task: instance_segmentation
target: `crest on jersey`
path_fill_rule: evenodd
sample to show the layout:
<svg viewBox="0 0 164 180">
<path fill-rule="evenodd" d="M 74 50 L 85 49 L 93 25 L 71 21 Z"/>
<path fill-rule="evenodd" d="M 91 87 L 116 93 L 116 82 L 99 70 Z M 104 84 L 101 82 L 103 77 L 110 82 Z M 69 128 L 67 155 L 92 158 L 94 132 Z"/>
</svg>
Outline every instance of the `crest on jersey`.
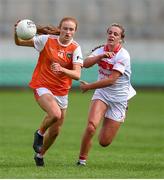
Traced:
<svg viewBox="0 0 164 180">
<path fill-rule="evenodd" d="M 66 53 L 62 50 L 58 51 L 58 57 L 63 58 L 64 58 L 64 53 Z"/>
<path fill-rule="evenodd" d="M 67 53 L 66 57 L 67 55 L 67 58 L 71 59 L 73 54 L 71 53 Z"/>
</svg>

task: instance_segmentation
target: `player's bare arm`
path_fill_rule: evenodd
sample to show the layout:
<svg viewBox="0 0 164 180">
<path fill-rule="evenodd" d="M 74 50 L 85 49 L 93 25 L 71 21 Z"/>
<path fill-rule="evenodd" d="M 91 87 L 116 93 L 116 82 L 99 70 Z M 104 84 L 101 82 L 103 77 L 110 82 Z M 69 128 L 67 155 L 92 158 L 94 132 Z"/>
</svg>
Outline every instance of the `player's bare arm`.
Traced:
<svg viewBox="0 0 164 180">
<path fill-rule="evenodd" d="M 60 73 L 64 73 L 65 74 L 71 78 L 75 80 L 79 80 L 81 75 L 81 64 L 79 63 L 74 63 L 73 65 L 73 69 L 71 70 L 63 67 L 58 63 L 53 63 L 53 65 L 52 69 L 54 73 L 56 72 Z"/>
<path fill-rule="evenodd" d="M 33 39 L 25 40 L 22 39 L 17 36 L 16 29 L 16 25 L 18 24 L 15 24 L 15 29 L 14 34 L 15 44 L 19 46 L 25 46 L 34 47 L 34 43 Z"/>
<path fill-rule="evenodd" d="M 84 66 L 86 68 L 88 68 L 99 62 L 102 58 L 110 58 L 114 56 L 114 52 L 104 52 L 106 53 L 95 56 L 91 57 L 87 57 L 84 61 L 83 67 Z"/>
<path fill-rule="evenodd" d="M 25 40 L 23 40 L 19 38 L 18 37 L 16 33 L 16 31 L 14 37 L 15 35 L 15 44 L 19 46 L 25 46 L 34 47 L 34 43 L 33 39 Z"/>
<path fill-rule="evenodd" d="M 113 70 L 111 74 L 110 74 L 108 78 L 104 79 L 91 83 L 82 83 L 81 82 L 80 87 L 83 93 L 84 92 L 85 92 L 92 89 L 102 88 L 106 87 L 110 85 L 113 85 L 116 81 L 121 75 L 121 73 L 119 71 Z"/>
</svg>

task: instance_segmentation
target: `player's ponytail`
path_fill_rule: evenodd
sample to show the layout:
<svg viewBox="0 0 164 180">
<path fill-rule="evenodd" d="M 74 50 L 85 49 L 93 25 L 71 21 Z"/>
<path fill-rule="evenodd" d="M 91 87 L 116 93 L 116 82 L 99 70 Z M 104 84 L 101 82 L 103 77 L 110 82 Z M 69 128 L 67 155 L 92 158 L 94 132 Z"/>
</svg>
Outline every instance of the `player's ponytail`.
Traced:
<svg viewBox="0 0 164 180">
<path fill-rule="evenodd" d="M 37 34 L 47 34 L 60 35 L 60 29 L 54 26 L 50 25 L 47 26 L 37 25 Z"/>
</svg>

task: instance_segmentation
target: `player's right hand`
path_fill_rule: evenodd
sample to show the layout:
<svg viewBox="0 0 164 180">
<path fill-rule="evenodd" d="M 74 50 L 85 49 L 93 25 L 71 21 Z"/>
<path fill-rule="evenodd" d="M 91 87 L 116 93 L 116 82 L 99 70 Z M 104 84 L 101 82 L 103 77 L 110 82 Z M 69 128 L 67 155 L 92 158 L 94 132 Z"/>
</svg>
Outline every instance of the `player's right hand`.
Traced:
<svg viewBox="0 0 164 180">
<path fill-rule="evenodd" d="M 87 85 L 90 84 L 88 82 L 81 80 L 79 80 L 80 84 L 80 89 L 81 89 L 83 93 L 87 91 L 88 91 Z"/>
<path fill-rule="evenodd" d="M 104 54 L 104 58 L 110 58 L 110 59 L 116 54 L 113 52 L 105 52 Z"/>
</svg>

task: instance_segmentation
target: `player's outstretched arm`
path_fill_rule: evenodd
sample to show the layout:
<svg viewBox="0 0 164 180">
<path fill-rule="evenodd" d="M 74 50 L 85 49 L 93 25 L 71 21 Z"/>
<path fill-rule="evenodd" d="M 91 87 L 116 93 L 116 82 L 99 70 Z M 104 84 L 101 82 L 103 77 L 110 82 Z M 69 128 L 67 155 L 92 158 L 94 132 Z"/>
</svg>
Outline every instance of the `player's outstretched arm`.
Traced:
<svg viewBox="0 0 164 180">
<path fill-rule="evenodd" d="M 99 54 L 101 55 L 87 57 L 84 61 L 83 67 L 88 68 L 92 66 L 100 61 L 101 61 L 102 58 L 110 58 L 114 56 L 114 52 L 106 52 L 103 54 Z"/>
</svg>

